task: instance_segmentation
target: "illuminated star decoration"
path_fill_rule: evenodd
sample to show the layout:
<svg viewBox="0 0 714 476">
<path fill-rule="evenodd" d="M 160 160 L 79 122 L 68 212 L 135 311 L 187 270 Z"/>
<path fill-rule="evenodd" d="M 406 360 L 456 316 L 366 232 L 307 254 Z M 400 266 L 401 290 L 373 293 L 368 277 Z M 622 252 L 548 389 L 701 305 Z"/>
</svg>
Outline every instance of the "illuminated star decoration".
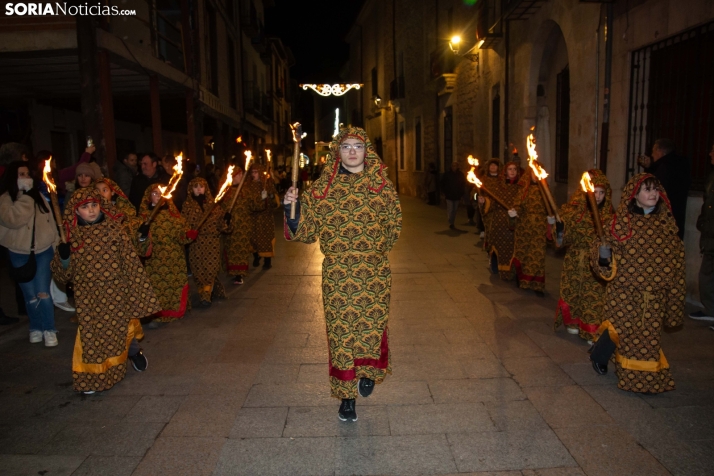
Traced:
<svg viewBox="0 0 714 476">
<path fill-rule="evenodd" d="M 308 88 L 313 90 L 322 96 L 342 96 L 347 92 L 352 89 L 359 90 L 364 84 L 346 84 L 340 83 L 331 85 L 327 84 L 300 84 L 303 90 L 307 90 Z"/>
</svg>

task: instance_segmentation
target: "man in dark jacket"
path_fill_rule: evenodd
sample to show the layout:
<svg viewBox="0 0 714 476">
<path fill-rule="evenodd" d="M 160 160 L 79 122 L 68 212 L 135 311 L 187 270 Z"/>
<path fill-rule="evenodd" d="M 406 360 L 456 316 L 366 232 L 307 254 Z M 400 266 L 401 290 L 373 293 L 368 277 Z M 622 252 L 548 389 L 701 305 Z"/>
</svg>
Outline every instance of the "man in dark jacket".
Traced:
<svg viewBox="0 0 714 476">
<path fill-rule="evenodd" d="M 136 152 L 130 152 L 124 156 L 122 160 L 115 163 L 113 169 L 113 176 L 114 180 L 119 186 L 125 194 L 130 194 L 132 182 L 137 173 L 137 166 L 138 158 Z"/>
<path fill-rule="evenodd" d="M 141 174 L 136 175 L 133 179 L 129 196 L 130 201 L 138 211 L 145 191 L 149 186 L 158 183 L 164 185 L 168 184 L 170 177 L 163 169 L 159 167 L 159 158 L 152 152 L 142 154 L 141 163 Z"/>
<path fill-rule="evenodd" d="M 714 168 L 709 174 L 705 183 L 701 212 L 697 220 L 697 229 L 701 232 L 700 239 L 700 250 L 702 254 L 702 261 L 698 275 L 699 284 L 700 300 L 704 310 L 691 313 L 689 317 L 693 319 L 707 321 L 714 321 Z M 711 160 L 711 164 L 714 165 L 714 144 L 709 154 Z"/>
<path fill-rule="evenodd" d="M 451 169 L 443 174 L 441 185 L 441 189 L 445 196 L 447 203 L 447 212 L 450 229 L 455 230 L 455 220 L 459 202 L 465 193 L 466 181 L 464 174 L 461 170 L 458 162 L 454 161 L 451 165 Z"/>
<path fill-rule="evenodd" d="M 646 172 L 656 176 L 664 188 L 670 201 L 674 217 L 679 230 L 679 235 L 683 240 L 686 214 L 686 209 L 688 194 L 691 183 L 691 169 L 688 159 L 675 155 L 675 148 L 672 140 L 661 138 L 655 141 L 652 150 L 652 158 L 645 156 L 641 163 Z"/>
</svg>

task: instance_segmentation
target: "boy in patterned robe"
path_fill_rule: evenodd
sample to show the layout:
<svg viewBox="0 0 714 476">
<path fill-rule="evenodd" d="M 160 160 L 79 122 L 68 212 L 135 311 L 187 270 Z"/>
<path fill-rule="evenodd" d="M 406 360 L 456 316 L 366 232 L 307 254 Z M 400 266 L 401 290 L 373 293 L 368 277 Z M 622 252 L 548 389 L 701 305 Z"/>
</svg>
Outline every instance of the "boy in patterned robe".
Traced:
<svg viewBox="0 0 714 476">
<path fill-rule="evenodd" d="M 330 145 L 331 153 L 319 179 L 298 199 L 297 190 L 291 186 L 284 199 L 285 213 L 285 236 L 287 240 L 314 243 L 319 237 L 321 250 L 324 255 L 322 289 L 330 358 L 329 375 L 332 396 L 343 400 L 337 415 L 341 421 L 356 421 L 355 400 L 358 394 L 364 398 L 370 395 L 376 383 L 380 383 L 391 370 L 388 343 L 388 320 L 391 285 L 391 273 L 387 255 L 398 239 L 401 229 L 401 209 L 396 191 L 387 177 L 385 168 L 363 128 L 348 127 L 340 131 Z M 290 202 L 297 202 L 295 220 L 289 220 Z"/>
<path fill-rule="evenodd" d="M 245 182 L 231 212 L 231 233 L 224 236 L 224 254 L 226 269 L 229 275 L 233 277 L 233 284 L 242 286 L 244 277 L 249 273 L 249 258 L 252 250 L 250 238 L 252 229 L 252 219 L 249 207 L 247 184 Z M 222 202 L 223 209 L 228 213 L 228 208 L 232 202 L 244 173 L 240 167 L 236 166 L 233 177 L 233 185 L 229 190 Z"/>
<path fill-rule="evenodd" d="M 514 252 L 514 231 L 509 218 L 508 211 L 486 194 L 479 195 L 479 201 L 482 205 L 484 219 L 489 225 L 484 246 L 489 255 L 489 262 L 492 273 L 498 273 L 502 280 L 508 281 L 512 279 L 511 263 Z M 484 184 L 508 205 L 514 204 L 520 189 L 518 185 L 519 167 L 515 162 L 508 162 L 503 173 L 494 178 L 484 179 Z"/>
<path fill-rule="evenodd" d="M 250 241 L 253 251 L 253 266 L 257 267 L 260 263 L 260 258 L 264 258 L 263 270 L 272 268 L 272 257 L 274 257 L 275 232 L 274 213 L 276 202 L 276 190 L 272 177 L 268 177 L 265 168 L 259 164 L 254 164 L 250 169 L 250 176 L 245 179 L 249 182 L 243 185 L 245 189 L 247 185 L 247 201 L 252 223 Z"/>
<path fill-rule="evenodd" d="M 675 384 L 661 346 L 662 326 L 673 327 L 682 325 L 686 295 L 684 247 L 666 194 L 657 178 L 650 174 L 642 173 L 632 177 L 625 186 L 620 203 L 610 225 L 606 245 L 600 246 L 599 239 L 592 242 L 590 258 L 594 271 L 608 281 L 604 306 L 604 319 L 598 331 L 599 337 L 592 350 L 591 359 L 596 372 L 605 375 L 609 358 L 614 353 L 619 389 L 641 393 L 659 393 L 675 389 Z"/>
<path fill-rule="evenodd" d="M 225 298 L 225 290 L 218 276 L 221 268 L 220 257 L 220 234 L 229 231 L 230 223 L 230 215 L 224 212 L 220 206 L 213 207 L 214 201 L 206 180 L 198 177 L 191 180 L 188 185 L 188 197 L 183 206 L 182 215 L 191 230 L 197 230 L 197 236 L 192 233 L 190 237 L 196 240 L 189 245 L 189 260 L 192 273 L 198 289 L 201 306 L 210 308 L 212 297 Z M 210 211 L 210 215 L 198 230 L 198 225 L 205 213 Z"/>
<path fill-rule="evenodd" d="M 523 174 L 518 183 L 519 190 L 512 209 L 508 211 L 508 216 L 515 220 L 515 231 L 514 254 L 511 264 L 516 274 L 517 281 L 520 288 L 534 290 L 537 296 L 544 297 L 545 275 L 546 237 L 549 222 L 554 222 L 554 218 L 547 216 L 546 204 L 538 184 L 532 172 Z"/>
<path fill-rule="evenodd" d="M 562 220 L 562 244 L 560 240 L 561 232 L 559 227 L 558 238 L 558 246 L 566 246 L 567 250 L 564 259 L 560 287 L 560 296 L 555 318 L 555 329 L 564 324 L 570 334 L 577 334 L 586 341 L 592 341 L 601 323 L 606 283 L 594 273 L 590 265 L 589 253 L 593 240 L 598 238 L 591 209 L 589 205 L 587 194 L 579 187 L 569 201 L 561 206 L 560 213 Z M 611 189 L 607 177 L 600 170 L 594 169 L 588 171 L 595 190 L 595 196 L 603 228 L 606 230 L 612 219 L 613 211 L 611 197 Z"/>
<path fill-rule="evenodd" d="M 147 238 L 151 247 L 146 253 L 145 268 L 161 307 L 147 327 L 151 329 L 155 329 L 166 323 L 182 318 L 186 311 L 190 309 L 189 290 L 185 252 L 185 245 L 189 244 L 197 235 L 196 230 L 191 230 L 171 199 L 166 199 L 149 226 Z M 147 220 L 162 198 L 158 183 L 148 186 L 140 205 L 140 215 L 142 223 Z"/>
<path fill-rule="evenodd" d="M 72 213 L 70 221 L 65 221 L 63 225 L 67 238 L 67 243 L 60 244 L 51 264 L 52 275 L 59 282 L 74 281 L 76 308 L 79 324 L 74 348 L 72 369 L 75 390 L 87 394 L 108 390 L 125 377 L 127 358 L 137 371 L 147 370 L 148 361 L 136 341 L 144 336 L 138 320 L 159 310 L 158 302 L 132 242 L 118 218 L 119 214 L 111 207 L 104 208 L 101 195 L 94 187 L 85 187 L 74 192 L 65 208 Z"/>
</svg>

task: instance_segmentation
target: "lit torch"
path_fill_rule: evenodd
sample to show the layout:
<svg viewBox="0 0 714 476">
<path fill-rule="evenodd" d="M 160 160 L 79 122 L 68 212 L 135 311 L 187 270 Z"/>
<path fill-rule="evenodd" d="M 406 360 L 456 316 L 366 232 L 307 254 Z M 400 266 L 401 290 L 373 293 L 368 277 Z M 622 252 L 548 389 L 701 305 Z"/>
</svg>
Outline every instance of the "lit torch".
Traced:
<svg viewBox="0 0 714 476">
<path fill-rule="evenodd" d="M 592 212 L 596 230 L 600 241 L 604 243 L 604 233 L 594 192 L 594 187 L 592 183 L 588 172 L 584 172 L 581 179 L 580 183 L 583 190 L 587 195 L 588 201 Z"/>
<path fill-rule="evenodd" d="M 528 159 L 529 165 L 535 176 L 539 181 L 541 193 L 542 193 L 549 215 L 555 216 L 556 220 L 560 222 L 562 221 L 558 213 L 557 207 L 546 180 L 548 174 L 540 165 L 537 160 L 538 156 L 535 149 L 535 140 L 532 132 L 527 138 Z"/>
<path fill-rule="evenodd" d="M 503 207 L 507 210 L 511 208 L 505 204 L 502 200 L 484 186 L 482 182 L 478 178 L 475 172 L 476 167 L 479 165 L 479 161 L 470 154 L 467 159 L 469 164 L 471 165 L 471 169 L 467 174 L 467 180 L 472 183 L 478 188 L 480 192 L 488 194 L 494 201 Z"/>
<path fill-rule="evenodd" d="M 51 175 L 51 167 L 50 163 L 52 158 L 51 156 L 45 161 L 45 165 L 43 171 L 43 180 L 47 186 L 49 192 L 54 215 L 57 224 L 62 231 L 62 224 L 59 204 L 55 185 Z M 66 243 L 66 238 L 64 233 L 60 231 L 60 236 L 62 243 Z"/>
<path fill-rule="evenodd" d="M 252 158 L 252 153 L 249 149 L 244 152 L 246 158 L 245 161 L 244 171 L 239 184 L 236 190 L 228 210 L 229 214 L 231 212 L 235 204 L 243 185 L 245 180 L 248 173 L 248 168 Z"/>
<path fill-rule="evenodd" d="M 292 187 L 297 188 L 300 154 L 300 150 L 301 140 L 307 135 L 302 132 L 302 128 L 301 123 L 297 122 L 290 125 L 293 137 L 294 147 L 291 176 L 292 180 Z M 290 219 L 295 220 L 296 202 L 291 202 Z"/>
<path fill-rule="evenodd" d="M 226 173 L 226 178 L 224 182 L 218 192 L 214 200 L 214 202 L 210 208 L 207 213 L 205 213 L 195 228 L 198 231 L 208 218 L 213 212 L 216 207 L 225 194 L 228 189 L 232 184 L 233 178 L 233 171 L 235 167 L 234 165 L 230 165 Z"/>
<path fill-rule="evenodd" d="M 171 199 L 173 193 L 182 177 L 183 172 L 182 167 L 182 162 L 183 158 L 181 152 L 176 158 L 176 164 L 173 168 L 174 172 L 167 186 L 159 186 L 158 188 L 161 195 L 161 199 L 154 208 L 148 219 L 143 224 L 150 224 L 167 199 Z"/>
</svg>

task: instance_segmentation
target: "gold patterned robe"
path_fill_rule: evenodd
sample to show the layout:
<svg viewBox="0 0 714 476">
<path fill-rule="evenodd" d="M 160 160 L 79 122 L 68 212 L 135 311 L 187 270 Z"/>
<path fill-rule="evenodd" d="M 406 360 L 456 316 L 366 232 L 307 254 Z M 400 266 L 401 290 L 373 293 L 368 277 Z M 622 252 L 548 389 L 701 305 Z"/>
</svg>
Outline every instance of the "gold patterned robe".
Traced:
<svg viewBox="0 0 714 476">
<path fill-rule="evenodd" d="M 79 324 L 74 348 L 72 369 L 75 391 L 101 391 L 109 389 L 125 377 L 129 345 L 134 338 L 140 339 L 144 336 L 138 319 L 148 316 L 159 310 L 158 301 L 132 242 L 118 218 L 118 213 L 113 208 L 102 208 L 104 220 L 97 224 L 80 226 L 75 217 L 63 224 L 71 249 L 69 267 L 65 270 L 57 252 L 50 264 L 54 279 L 60 283 L 73 282 L 75 290 L 75 305 Z M 75 191 L 65 207 L 71 211 L 67 216 L 76 217 L 72 212 L 80 205 L 89 201 L 101 202 L 101 194 L 93 187 L 87 187 Z"/>
<path fill-rule="evenodd" d="M 579 188 L 571 197 L 569 201 L 561 206 L 560 215 L 564 225 L 564 235 L 563 244 L 567 249 L 563 262 L 560 286 L 560 295 L 555 318 L 555 329 L 562 324 L 578 329 L 580 337 L 589 341 L 593 339 L 602 321 L 602 317 L 606 282 L 596 275 L 590 265 L 590 254 L 593 241 L 598 238 L 594 222 L 594 218 L 587 199 L 587 194 Z M 594 186 L 599 186 L 605 189 L 605 199 L 599 210 L 600 219 L 605 230 L 611 221 L 613 213 L 611 197 L 611 189 L 607 177 L 598 169 L 588 171 Z"/>
<path fill-rule="evenodd" d="M 496 258 L 498 265 L 498 269 L 501 279 L 508 281 L 512 278 L 511 264 L 514 253 L 515 234 L 510 222 L 508 211 L 486 194 L 483 194 L 485 201 L 483 208 L 484 218 L 488 218 L 489 227 L 487 234 L 486 250 L 489 254 L 490 260 Z M 510 205 L 514 204 L 517 196 L 521 190 L 517 181 L 507 183 L 505 177 L 501 176 L 493 180 L 493 178 L 488 182 L 484 181 L 488 189 L 498 196 L 505 204 Z"/>
<path fill-rule="evenodd" d="M 342 129 L 331 145 L 332 157 L 339 157 L 339 144 L 347 136 L 358 137 L 366 143 L 367 151 L 364 171 L 352 174 L 340 173 L 340 161 L 333 158 L 326 163 L 321 176 L 302 196 L 299 226 L 294 235 L 285 224 L 285 237 L 289 240 L 313 244 L 319 237 L 321 250 L 324 255 L 322 288 L 330 361 L 329 374 L 332 396 L 339 398 L 356 398 L 358 378 L 367 377 L 381 384 L 387 373 L 391 373 L 388 343 L 388 320 L 391 285 L 391 272 L 387 255 L 394 245 L 401 231 L 401 210 L 397 193 L 387 177 L 385 168 L 364 131 L 357 128 Z"/>
<path fill-rule="evenodd" d="M 189 288 L 185 255 L 185 246 L 192 241 L 186 236 L 190 228 L 172 201 L 168 199 L 154 218 L 150 225 L 149 237 L 150 249 L 146 252 L 145 269 L 151 280 L 153 288 L 161 306 L 161 310 L 154 315 L 155 320 L 162 322 L 169 322 L 183 317 L 186 311 L 190 309 Z M 147 188 L 141 203 L 140 211 L 141 221 L 146 221 L 154 209 L 149 207 L 151 191 L 158 189 L 158 183 Z"/>
<path fill-rule="evenodd" d="M 672 214 L 668 198 L 659 181 L 660 198 L 655 210 L 647 215 L 630 210 L 628 206 L 633 200 L 643 181 L 655 176 L 643 173 L 633 176 L 624 187 L 621 201 L 610 225 L 607 241 L 612 248 L 612 266 L 606 267 L 599 266 L 598 241 L 593 243 L 591 249 L 591 262 L 594 270 L 604 279 L 608 281 L 604 306 L 604 320 L 597 333 L 608 332 L 611 340 L 617 345 L 614 356 L 619 389 L 643 393 L 658 393 L 675 389 L 675 384 L 661 346 L 662 326 L 673 327 L 682 325 L 686 293 L 684 244 L 678 235 L 678 228 Z"/>
<path fill-rule="evenodd" d="M 220 247 L 220 235 L 228 229 L 223 219 L 224 211 L 220 206 L 213 207 L 214 201 L 206 180 L 198 177 L 191 180 L 188 185 L 188 196 L 183 206 L 182 215 L 191 229 L 196 229 L 203 216 L 211 210 L 210 215 L 200 229 L 197 239 L 189 245 L 189 258 L 191 270 L 196 283 L 201 301 L 210 302 L 212 297 L 225 297 L 225 290 L 219 278 L 221 264 L 220 259 L 221 254 Z M 198 182 L 205 186 L 205 201 L 203 208 L 194 198 L 192 186 Z"/>
<path fill-rule="evenodd" d="M 229 275 L 234 276 L 246 276 L 249 271 L 249 261 L 252 248 L 250 239 L 252 230 L 253 223 L 248 201 L 248 193 L 245 188 L 250 178 L 246 177 L 244 185 L 239 195 L 231 212 L 231 233 L 224 236 L 224 256 L 226 269 Z M 232 201 L 237 189 L 237 185 L 230 188 L 222 202 L 225 212 Z"/>
<path fill-rule="evenodd" d="M 531 183 L 531 173 L 524 173 L 518 183 L 519 190 L 514 203 L 514 208 L 518 214 L 516 218 L 514 254 L 511 264 L 516 273 L 520 288 L 543 292 L 545 285 L 545 271 L 546 235 L 548 230 L 547 217 L 547 208 L 538 184 Z"/>
<path fill-rule="evenodd" d="M 263 179 L 264 168 L 261 165 L 257 164 L 250 168 L 257 168 L 260 174 L 261 179 L 257 181 L 252 180 L 250 174 L 246 179 L 247 183 L 243 185 L 245 189 L 247 184 L 247 200 L 252 222 L 250 240 L 253 252 L 257 253 L 261 257 L 270 258 L 274 257 L 275 233 L 274 211 L 276 207 L 276 198 L 277 192 L 272 178 Z M 264 199 L 260 197 L 263 190 L 267 191 L 268 197 Z"/>
</svg>

